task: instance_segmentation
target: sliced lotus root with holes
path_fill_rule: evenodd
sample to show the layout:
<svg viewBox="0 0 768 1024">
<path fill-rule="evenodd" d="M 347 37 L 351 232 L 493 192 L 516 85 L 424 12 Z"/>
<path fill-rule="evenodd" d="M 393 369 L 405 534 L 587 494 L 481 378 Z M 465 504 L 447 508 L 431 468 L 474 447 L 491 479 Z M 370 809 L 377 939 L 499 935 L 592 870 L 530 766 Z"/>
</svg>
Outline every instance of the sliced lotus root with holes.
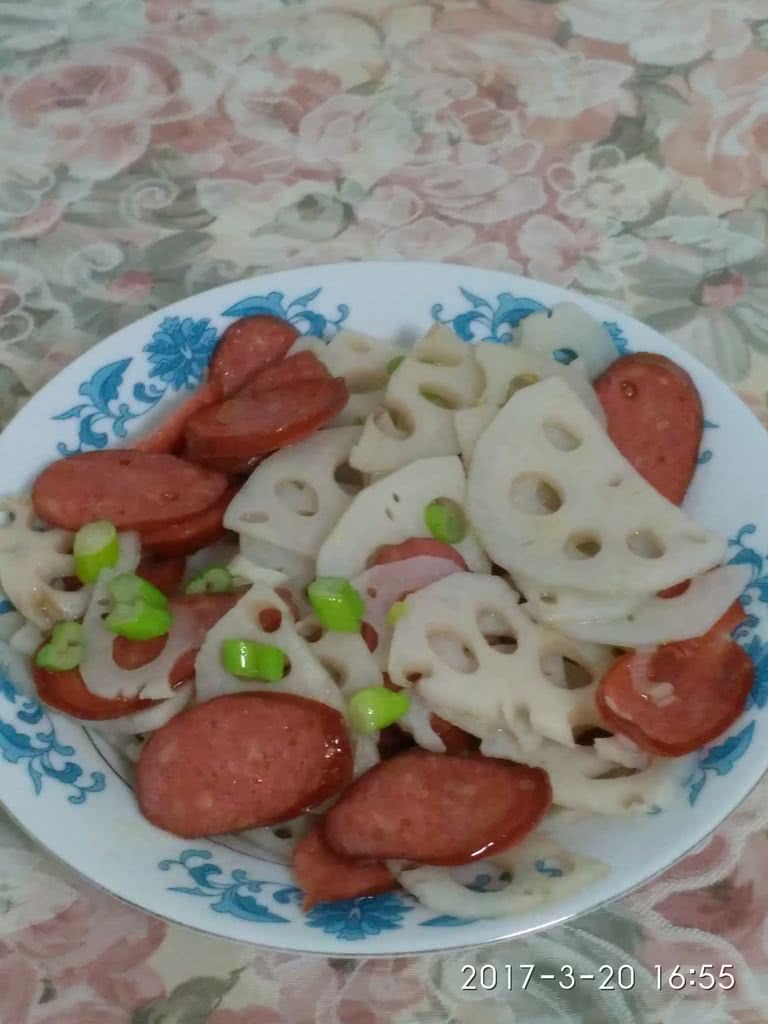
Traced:
<svg viewBox="0 0 768 1024">
<path fill-rule="evenodd" d="M 208 633 L 196 659 L 196 686 L 198 703 L 226 694 L 243 692 L 247 690 L 290 693 L 324 702 L 345 714 L 345 703 L 336 685 L 313 653 L 310 646 L 297 631 L 289 608 L 276 592 L 262 583 L 254 583 L 235 607 L 219 620 Z M 221 644 L 228 639 L 252 641 L 277 647 L 285 654 L 287 671 L 282 680 L 268 683 L 234 677 L 225 670 L 221 661 Z"/>
<path fill-rule="evenodd" d="M 331 426 L 352 425 L 363 425 L 367 417 L 383 401 L 389 377 L 389 365 L 397 356 L 406 354 L 404 350 L 391 343 L 382 341 L 354 331 L 342 330 L 316 353 L 332 375 L 344 379 L 349 392 L 349 399 L 344 409 L 333 422 Z"/>
<path fill-rule="evenodd" d="M 263 583 L 273 589 L 288 584 L 291 578 L 284 572 L 258 565 L 242 553 L 238 553 L 229 563 L 227 567 L 232 575 L 241 577 L 251 583 Z"/>
<path fill-rule="evenodd" d="M 561 591 L 558 596 L 563 599 L 551 603 L 541 602 L 541 591 L 537 596 L 537 610 L 544 612 L 543 618 L 536 614 L 537 621 L 547 622 L 568 635 L 579 639 L 626 648 L 634 648 L 686 640 L 706 634 L 740 596 L 750 580 L 750 567 L 745 565 L 724 565 L 696 577 L 682 593 L 666 598 L 654 595 L 643 599 L 642 603 L 622 614 L 622 595 L 615 595 L 616 600 L 571 592 Z M 530 591 L 525 590 L 531 605 Z"/>
<path fill-rule="evenodd" d="M 454 414 L 454 427 L 458 440 L 460 453 L 465 466 L 469 466 L 477 441 L 493 420 L 498 410 L 496 406 L 483 404 L 466 409 L 457 410 Z"/>
<path fill-rule="evenodd" d="M 45 633 L 58 621 L 78 619 L 84 614 L 89 599 L 90 587 L 69 592 L 54 585 L 75 576 L 75 563 L 71 553 L 74 537 L 73 533 L 60 529 L 41 529 L 29 496 L 9 496 L 0 498 L 0 586 L 17 611 Z"/>
<path fill-rule="evenodd" d="M 595 593 L 655 593 L 716 566 L 725 554 L 725 540 L 698 526 L 680 509 L 663 498 L 624 459 L 578 397 L 563 380 L 553 378 L 517 391 L 501 410 L 476 445 L 469 473 L 468 510 L 475 530 L 491 559 L 514 576 L 518 573 L 545 589 L 566 587 Z"/>
<path fill-rule="evenodd" d="M 475 359 L 484 373 L 485 383 L 479 404 L 470 408 L 457 410 L 454 414 L 454 426 L 459 444 L 459 450 L 465 465 L 469 465 L 477 442 L 498 411 L 515 392 L 552 376 L 562 377 L 582 399 L 599 422 L 603 423 L 605 418 L 601 405 L 580 363 L 565 365 L 552 358 L 517 347 L 504 346 L 493 343 L 481 342 L 474 345 Z"/>
<path fill-rule="evenodd" d="M 453 424 L 453 411 L 476 404 L 483 384 L 483 376 L 474 359 L 473 346 L 464 343 L 448 328 L 436 324 L 417 344 L 390 377 L 383 403 L 366 420 L 361 439 L 353 449 L 350 458 L 351 465 L 363 472 L 389 473 L 420 458 L 459 453 L 458 441 Z"/>
<path fill-rule="evenodd" d="M 553 628 L 561 628 L 564 623 L 587 623 L 626 618 L 631 615 L 648 600 L 647 595 L 640 593 L 624 593 L 618 592 L 603 594 L 568 588 L 548 588 L 539 585 L 523 573 L 515 573 L 515 582 L 523 592 L 527 602 L 526 609 L 535 621 Z"/>
<path fill-rule="evenodd" d="M 519 844 L 488 858 L 488 863 L 506 871 L 510 881 L 497 889 L 478 890 L 461 883 L 448 869 L 428 866 L 406 867 L 398 872 L 399 883 L 432 912 L 471 919 L 500 917 L 522 913 L 544 903 L 563 899 L 582 890 L 611 872 L 603 862 L 563 848 L 537 832 Z M 541 871 L 545 862 L 550 871 Z"/>
<path fill-rule="evenodd" d="M 537 746 L 543 737 L 574 747 L 573 728 L 598 721 L 594 698 L 598 680 L 613 658 L 607 649 L 574 641 L 535 625 L 517 602 L 517 595 L 498 577 L 476 574 L 453 574 L 408 597 L 408 612 L 395 626 L 390 652 L 389 673 L 392 681 L 401 686 L 415 686 L 430 710 L 482 738 L 502 725 L 525 747 Z"/>
<path fill-rule="evenodd" d="M 498 729 L 486 736 L 481 745 L 481 753 L 487 756 L 504 758 L 547 770 L 552 787 L 554 804 L 564 808 L 610 814 L 647 813 L 654 805 L 663 806 L 669 798 L 671 785 L 668 765 L 663 760 L 651 761 L 638 750 L 636 764 L 629 768 L 629 751 L 622 752 L 615 737 L 596 741 L 592 744 L 570 748 L 546 739 L 535 748 L 523 743 L 516 737 Z"/>
<path fill-rule="evenodd" d="M 241 555 L 256 568 L 269 569 L 287 578 L 293 587 L 308 583 L 314 576 L 314 559 L 270 542 L 256 539 L 242 534 L 240 540 Z M 259 582 L 268 582 L 274 586 L 271 580 L 263 580 Z"/>
<path fill-rule="evenodd" d="M 441 497 L 450 499 L 463 507 L 466 493 L 466 478 L 459 456 L 441 456 L 416 461 L 371 484 L 358 493 L 321 546 L 317 558 L 317 574 L 321 576 L 341 576 L 350 579 L 362 572 L 371 558 L 381 546 L 400 543 L 414 537 L 428 537 L 429 532 L 425 524 L 424 510 L 429 503 Z M 468 534 L 463 541 L 455 546 L 471 570 L 483 572 L 488 570 L 490 564 L 475 539 Z"/>
<path fill-rule="evenodd" d="M 335 682 L 346 700 L 359 689 L 382 685 L 382 671 L 373 654 L 369 649 L 361 633 L 343 633 L 324 630 L 315 615 L 311 615 L 297 623 L 297 631 L 310 646 L 312 653 Z"/>
<path fill-rule="evenodd" d="M 308 557 L 314 557 L 323 541 L 353 499 L 353 488 L 350 482 L 339 482 L 337 472 L 345 468 L 350 450 L 360 435 L 360 429 L 355 426 L 320 431 L 298 444 L 286 447 L 263 461 L 255 470 L 229 506 L 224 518 L 224 526 L 246 537 L 274 544 Z"/>
<path fill-rule="evenodd" d="M 565 381 L 599 420 L 604 422 L 604 412 L 580 359 L 566 365 L 549 355 L 531 351 L 521 346 L 509 346 L 488 342 L 479 342 L 474 347 L 475 358 L 484 375 L 484 390 L 479 401 L 500 409 L 516 391 L 551 377 L 559 377 Z"/>
<path fill-rule="evenodd" d="M 523 347 L 551 358 L 557 353 L 561 358 L 575 358 L 574 362 L 581 362 L 588 377 L 593 380 L 617 358 L 617 350 L 605 327 L 586 313 L 581 307 L 573 303 L 563 303 L 554 308 L 550 313 L 543 312 L 530 315 L 521 321 L 516 332 L 516 338 Z"/>
</svg>

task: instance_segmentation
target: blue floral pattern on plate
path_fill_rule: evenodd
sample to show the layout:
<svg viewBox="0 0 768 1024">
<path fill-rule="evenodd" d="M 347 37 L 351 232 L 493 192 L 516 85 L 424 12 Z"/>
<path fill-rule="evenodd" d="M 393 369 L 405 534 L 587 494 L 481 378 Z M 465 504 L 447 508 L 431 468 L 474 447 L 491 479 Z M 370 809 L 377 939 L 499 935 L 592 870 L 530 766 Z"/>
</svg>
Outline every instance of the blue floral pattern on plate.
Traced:
<svg viewBox="0 0 768 1024">
<path fill-rule="evenodd" d="M 181 853 L 178 859 L 165 859 L 158 864 L 160 871 L 170 871 L 175 868 L 180 868 L 187 873 L 193 885 L 178 885 L 169 887 L 169 891 L 202 898 L 210 901 L 210 909 L 220 914 L 229 914 L 241 919 L 261 923 L 284 923 L 290 920 L 273 907 L 284 908 L 301 901 L 302 892 L 296 887 L 280 882 L 251 879 L 243 869 L 231 871 L 229 879 L 225 878 L 222 869 L 212 861 L 213 855 L 209 850 L 189 849 Z M 272 909 L 267 903 L 257 899 L 258 895 L 265 897 L 273 904 Z"/>
<path fill-rule="evenodd" d="M 766 558 L 747 542 L 757 531 L 756 524 L 745 524 L 728 543 L 728 547 L 736 550 L 727 563 L 746 565 L 750 568 L 751 577 L 740 599 L 748 617 L 735 631 L 735 636 L 755 666 L 755 680 L 747 701 L 747 710 L 763 708 L 768 700 L 768 642 L 761 640 L 756 630 L 759 618 L 754 614 L 755 602 L 768 604 L 768 575 L 765 564 Z M 710 775 L 724 776 L 732 770 L 737 760 L 744 755 L 754 738 L 755 724 L 754 718 L 736 732 L 699 755 L 696 766 L 685 780 L 689 803 L 692 807 L 698 799 Z"/>
<path fill-rule="evenodd" d="M 400 927 L 405 915 L 414 909 L 413 902 L 402 897 L 398 893 L 390 892 L 376 896 L 360 897 L 354 899 L 318 904 L 307 913 L 306 922 L 309 927 L 318 929 L 343 941 L 357 942 L 385 931 L 390 931 Z"/>
<path fill-rule="evenodd" d="M 103 366 L 79 386 L 78 395 L 85 399 L 53 417 L 59 421 L 77 420 L 77 443 L 73 446 L 61 441 L 57 445 L 58 453 L 66 456 L 89 450 L 105 448 L 112 441 L 126 439 L 128 423 L 145 415 L 165 396 L 185 390 L 192 392 L 199 384 L 218 340 L 218 334 L 208 318 L 197 319 L 167 316 L 162 319 L 143 349 L 149 366 L 148 382 L 141 381 L 128 388 L 123 387 L 125 375 L 133 363 L 132 356 Z M 320 296 L 322 289 L 318 288 L 290 301 L 279 291 L 247 297 L 224 310 L 222 316 L 241 317 L 255 315 L 273 315 L 290 321 L 300 333 L 326 337 L 339 328 L 350 314 L 347 305 L 338 305 L 335 315 L 326 315 L 312 308 L 312 303 Z"/>
<path fill-rule="evenodd" d="M 160 861 L 159 870 L 183 869 L 193 884 L 169 886 L 169 891 L 202 898 L 210 901 L 210 909 L 218 913 L 229 914 L 241 919 L 262 924 L 286 923 L 291 919 L 285 916 L 285 909 L 300 904 L 303 896 L 301 889 L 285 883 L 251 878 L 241 869 L 233 870 L 227 880 L 222 870 L 213 860 L 213 854 L 207 850 L 188 849 L 177 858 Z M 402 919 L 414 907 L 395 893 L 387 893 L 379 896 L 317 904 L 306 916 L 306 924 L 342 940 L 353 942 L 399 927 Z"/>
<path fill-rule="evenodd" d="M 459 290 L 469 305 L 470 309 L 448 316 L 444 315 L 444 303 L 434 303 L 430 312 L 435 321 L 449 325 L 461 339 L 468 342 L 477 341 L 488 341 L 504 344 L 514 342 L 516 326 L 530 314 L 542 312 L 551 313 L 551 308 L 535 300 L 505 292 L 499 293 L 493 302 L 461 286 Z M 628 340 L 617 322 L 604 320 L 603 324 L 620 356 L 630 352 Z M 566 357 L 561 360 L 565 362 L 571 361 Z"/>
<path fill-rule="evenodd" d="M 707 463 L 713 458 L 713 453 L 711 449 L 707 448 L 703 448 L 700 452 L 697 459 L 697 464 L 702 465 Z M 702 425 L 704 431 L 718 429 L 720 425 L 707 419 L 704 419 Z"/>
<path fill-rule="evenodd" d="M 73 791 L 67 797 L 69 803 L 76 805 L 84 803 L 89 795 L 101 792 L 106 788 L 106 780 L 102 772 L 91 772 L 89 779 L 77 763 L 69 759 L 75 752 L 73 747 L 61 743 L 57 736 L 55 727 L 47 713 L 38 701 L 24 697 L 4 675 L 0 674 L 0 697 L 13 708 L 13 722 L 0 715 L 0 754 L 6 762 L 24 766 L 31 781 L 35 795 L 40 795 L 45 779 L 55 781 Z"/>
</svg>

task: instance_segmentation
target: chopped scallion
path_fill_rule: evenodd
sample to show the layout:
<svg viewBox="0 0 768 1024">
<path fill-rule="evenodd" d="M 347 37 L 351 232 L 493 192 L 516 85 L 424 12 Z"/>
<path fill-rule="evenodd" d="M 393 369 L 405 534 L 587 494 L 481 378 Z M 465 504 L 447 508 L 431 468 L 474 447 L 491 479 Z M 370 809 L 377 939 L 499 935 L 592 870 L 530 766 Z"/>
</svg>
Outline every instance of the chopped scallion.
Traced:
<svg viewBox="0 0 768 1024">
<path fill-rule="evenodd" d="M 111 522 L 104 520 L 89 522 L 78 530 L 74 538 L 73 551 L 75 562 L 75 571 L 79 579 L 86 584 L 94 583 L 103 569 L 112 567 L 117 564 L 120 552 L 117 530 Z"/>
<path fill-rule="evenodd" d="M 83 632 L 81 623 L 75 622 L 62 622 L 56 624 L 53 628 L 49 642 L 39 649 L 35 658 L 36 664 L 43 668 L 55 671 L 65 671 L 75 669 L 80 663 L 84 653 Z"/>
<path fill-rule="evenodd" d="M 150 604 L 142 599 L 125 602 L 118 602 L 104 620 L 104 625 L 109 631 L 132 640 L 149 640 L 165 635 L 169 632 L 171 624 L 171 615 L 168 608 Z"/>
<path fill-rule="evenodd" d="M 108 582 L 107 591 L 114 602 L 126 604 L 139 601 L 149 606 L 163 609 L 167 608 L 168 599 L 160 590 L 148 581 L 133 573 L 121 573 Z"/>
<path fill-rule="evenodd" d="M 439 498 L 426 506 L 424 512 L 425 524 L 432 537 L 442 542 L 452 544 L 461 542 L 467 534 L 467 525 L 465 516 L 460 506 L 455 502 L 449 499 Z"/>
<path fill-rule="evenodd" d="M 394 723 L 407 713 L 411 704 L 410 697 L 405 693 L 392 691 L 383 686 L 375 686 L 362 689 L 353 694 L 348 701 L 348 710 L 350 722 L 356 731 L 363 734 L 369 734 L 382 729 Z"/>
<path fill-rule="evenodd" d="M 220 650 L 221 662 L 226 671 L 236 677 L 273 682 L 281 681 L 285 673 L 286 661 L 284 652 L 278 647 L 247 640 L 229 639 L 222 642 Z"/>
<path fill-rule="evenodd" d="M 215 566 L 202 571 L 195 575 L 188 583 L 185 588 L 185 593 L 190 595 L 206 593 L 224 593 L 231 592 L 235 587 L 237 578 L 233 576 L 226 567 Z"/>
<path fill-rule="evenodd" d="M 349 581 L 341 577 L 319 577 L 308 586 L 308 598 L 323 627 L 332 631 L 353 633 L 360 631 L 365 607 L 362 597 Z"/>
</svg>

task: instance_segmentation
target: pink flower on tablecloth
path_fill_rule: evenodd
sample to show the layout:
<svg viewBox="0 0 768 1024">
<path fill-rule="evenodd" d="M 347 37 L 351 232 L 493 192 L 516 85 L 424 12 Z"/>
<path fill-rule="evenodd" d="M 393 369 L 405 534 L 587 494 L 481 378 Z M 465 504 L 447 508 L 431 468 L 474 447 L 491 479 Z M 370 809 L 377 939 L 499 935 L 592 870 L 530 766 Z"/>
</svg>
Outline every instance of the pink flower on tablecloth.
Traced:
<svg viewBox="0 0 768 1024">
<path fill-rule="evenodd" d="M 277 1011 L 267 1006 L 253 1004 L 247 1008 L 234 1010 L 230 1009 L 220 1009 L 213 1012 L 205 1024 L 288 1024 L 285 1018 Z"/>
<path fill-rule="evenodd" d="M 475 242 L 475 231 L 467 225 L 450 224 L 437 218 L 429 216 L 382 234 L 377 241 L 378 254 L 384 259 L 421 259 L 427 252 L 431 260 L 458 260 L 459 256 Z"/>
<path fill-rule="evenodd" d="M 497 103 L 487 96 L 474 94 L 465 98 L 457 99 L 439 114 L 439 121 L 454 135 L 459 134 L 462 143 L 480 147 L 507 142 L 516 130 L 517 126 L 511 113 L 498 107 Z M 535 145 L 534 140 L 527 140 L 530 147 Z"/>
<path fill-rule="evenodd" d="M 89 1000 L 83 1000 L 63 1011 L 54 1006 L 49 1013 L 36 1013 L 33 1020 L 24 1024 L 130 1024 L 128 1016 L 120 1010 Z"/>
<path fill-rule="evenodd" d="M 665 169 L 643 156 L 638 155 L 630 158 L 616 145 L 602 145 L 598 147 L 584 146 L 564 159 L 551 163 L 545 173 L 546 179 L 557 195 L 556 202 L 558 212 L 568 218 L 585 220 L 600 230 L 612 234 L 620 232 L 624 225 L 646 220 L 663 199 L 670 188 L 670 176 Z"/>
<path fill-rule="evenodd" d="M 646 250 L 645 243 L 629 235 L 607 235 L 597 226 L 585 221 L 571 221 L 542 212 L 532 215 L 515 234 L 519 254 L 527 263 L 527 273 L 531 276 L 565 286 L 575 282 L 596 291 L 611 291 L 620 288 L 623 282 L 623 269 L 642 260 Z"/>
<path fill-rule="evenodd" d="M 506 153 L 490 163 L 470 150 L 464 154 L 467 159 L 447 160 L 403 166 L 389 176 L 386 183 L 397 183 L 406 187 L 422 201 L 436 216 L 477 225 L 497 226 L 544 206 L 546 195 L 539 176 L 530 172 L 538 150 L 515 138 Z"/>
<path fill-rule="evenodd" d="M 363 963 L 351 973 L 343 987 L 338 1004 L 339 1022 L 353 1021 L 360 1024 L 389 1024 L 398 1011 L 406 1011 L 416 1005 L 424 997 L 426 990 L 421 974 L 422 964 L 418 959 L 404 960 L 370 960 Z"/>
<path fill-rule="evenodd" d="M 238 1009 L 219 1009 L 210 1016 L 207 1024 L 316 1024 L 321 1020 L 330 1024 L 392 1024 L 401 1010 L 408 1020 L 407 1011 L 419 1003 L 425 993 L 424 983 L 421 979 L 419 962 L 412 960 L 381 960 L 348 962 L 338 970 L 327 960 L 300 958 L 290 958 L 262 966 L 271 984 L 278 986 L 274 1005 L 267 1006 L 256 1002 Z"/>
<path fill-rule="evenodd" d="M 194 74 L 187 64 L 201 63 L 201 58 L 186 54 L 168 41 L 158 40 L 157 45 L 137 44 L 74 52 L 69 58 L 21 78 L 7 90 L 5 101 L 9 128 L 20 156 L 34 159 L 48 166 L 65 165 L 74 178 L 101 180 L 109 178 L 143 155 L 149 141 L 153 122 L 183 119 L 199 112 L 218 93 L 218 74 L 203 60 L 208 75 Z"/>
<path fill-rule="evenodd" d="M 667 164 L 682 174 L 702 179 L 714 193 L 732 197 L 746 197 L 765 183 L 768 173 L 768 54 L 752 50 L 737 58 L 707 64 L 695 70 L 690 77 L 690 112 L 678 121 L 662 141 L 662 151 Z"/>
<path fill-rule="evenodd" d="M 292 65 L 277 57 L 262 57 L 243 62 L 225 93 L 222 105 L 239 135 L 244 138 L 251 138 L 283 150 L 294 149 L 303 119 L 320 105 L 340 92 L 341 82 L 337 75 L 326 71 Z M 317 163 L 317 159 L 311 154 L 310 162 Z"/>
<path fill-rule="evenodd" d="M 464 76 L 480 84 L 488 84 L 496 76 L 505 48 L 511 51 L 522 44 L 532 52 L 540 42 L 550 40 L 556 32 L 560 21 L 555 7 L 525 0 L 510 4 L 508 0 L 494 0 L 487 10 L 481 10 L 475 3 L 464 9 L 448 5 L 434 17 L 430 30 L 416 40 L 408 50 L 412 61 L 419 66 Z"/>
<path fill-rule="evenodd" d="M 647 0 L 623 5 L 618 17 L 615 0 L 566 0 L 560 7 L 562 15 L 569 19 L 574 33 L 581 36 L 627 45 L 633 58 L 641 62 L 660 65 L 684 65 L 713 53 L 720 58 L 743 52 L 753 42 L 747 19 L 763 17 L 765 13 L 764 0 L 711 0 L 704 4 L 697 0 Z"/>
<path fill-rule="evenodd" d="M 766 858 L 768 854 L 768 838 L 761 834 L 751 836 L 748 843 L 729 819 L 696 855 L 686 858 L 637 895 L 645 904 L 657 888 L 660 896 L 652 905 L 654 914 L 649 920 L 645 945 L 640 954 L 643 961 L 665 964 L 711 962 L 732 962 L 722 945 L 729 944 L 737 956 L 755 964 L 762 964 L 768 951 L 765 923 L 768 912 L 768 893 L 764 884 Z M 717 937 L 715 946 L 708 945 L 711 936 Z M 679 878 L 677 891 L 669 886 Z M 735 865 L 727 872 L 727 863 Z"/>
<path fill-rule="evenodd" d="M 381 183 L 360 200 L 356 208 L 357 222 L 369 222 L 381 228 L 394 228 L 412 223 L 422 214 L 424 207 L 423 201 L 415 192 L 404 186 L 397 184 Z"/>
<path fill-rule="evenodd" d="M 414 123 L 412 113 L 385 96 L 373 99 L 369 96 L 344 94 L 331 97 L 304 117 L 300 126 L 297 153 L 304 162 L 316 161 L 319 165 L 335 169 L 338 173 L 361 183 L 364 188 L 382 179 L 388 172 L 409 162 L 418 150 L 422 138 Z"/>
<path fill-rule="evenodd" d="M 559 24 L 554 10 L 544 14 L 543 20 L 536 17 L 520 19 L 508 8 L 498 14 L 450 10 L 435 19 L 433 31 L 410 50 L 411 59 L 431 68 L 465 76 L 486 91 L 500 110 L 516 110 L 548 148 L 558 150 L 571 139 L 596 140 L 606 135 L 617 113 L 634 113 L 635 101 L 627 86 L 634 70 L 631 61 L 617 57 L 593 54 L 577 47 L 559 46 L 550 39 Z"/>
<path fill-rule="evenodd" d="M 106 285 L 106 290 L 115 301 L 139 304 L 145 302 L 151 293 L 154 281 L 153 275 L 149 271 L 129 270 L 115 278 Z"/>
<path fill-rule="evenodd" d="M 21 956 L 13 954 L 4 954 L 3 945 L 0 943 L 0 1020 L 5 1024 L 28 1024 L 30 1010 L 38 1000 L 39 981 L 37 971 Z"/>
<path fill-rule="evenodd" d="M 129 1010 L 163 994 L 163 981 L 146 962 L 164 940 L 166 925 L 99 892 L 90 893 L 44 923 L 32 925 L 6 938 L 7 945 L 31 964 L 39 966 L 58 990 L 82 984 L 87 985 L 107 1002 Z"/>
</svg>

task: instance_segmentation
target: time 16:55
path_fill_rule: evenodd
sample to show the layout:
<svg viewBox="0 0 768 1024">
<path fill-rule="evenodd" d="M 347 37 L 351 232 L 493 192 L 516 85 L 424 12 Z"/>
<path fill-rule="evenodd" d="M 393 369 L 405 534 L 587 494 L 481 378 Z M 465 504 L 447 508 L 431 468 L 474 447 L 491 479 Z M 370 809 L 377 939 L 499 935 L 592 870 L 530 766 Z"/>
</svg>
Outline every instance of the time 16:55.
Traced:
<svg viewBox="0 0 768 1024">
<path fill-rule="evenodd" d="M 675 965 L 667 970 L 657 963 L 653 968 L 653 974 L 657 990 L 661 991 L 666 988 L 678 991 L 685 989 L 696 989 L 707 991 L 718 989 L 725 991 L 733 989 L 736 983 L 734 972 L 734 965 L 730 964 L 715 965 L 711 964 L 700 964 L 695 966 Z"/>
</svg>

